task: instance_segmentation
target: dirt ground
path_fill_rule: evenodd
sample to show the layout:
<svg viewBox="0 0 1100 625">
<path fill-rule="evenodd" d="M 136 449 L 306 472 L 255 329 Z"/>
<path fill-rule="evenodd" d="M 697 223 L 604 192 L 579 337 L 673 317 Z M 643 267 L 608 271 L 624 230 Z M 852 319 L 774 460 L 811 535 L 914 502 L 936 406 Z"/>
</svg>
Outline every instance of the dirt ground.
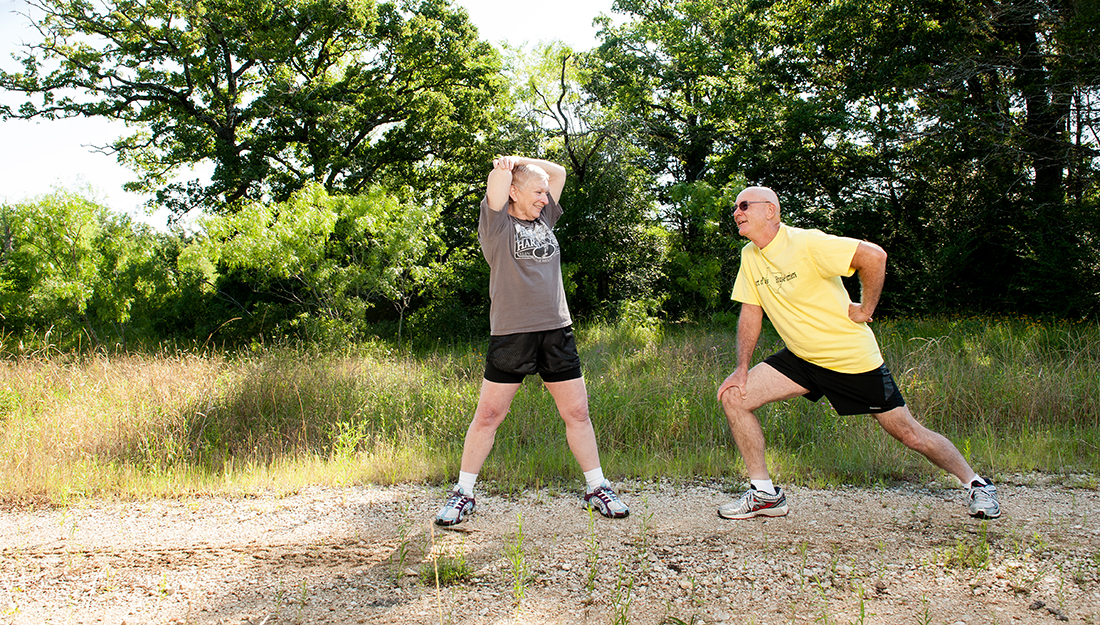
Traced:
<svg viewBox="0 0 1100 625">
<path fill-rule="evenodd" d="M 626 520 L 591 519 L 576 494 L 541 490 L 515 497 L 479 496 L 477 513 L 457 531 L 438 530 L 429 523 L 444 495 L 443 488 L 414 486 L 313 489 L 286 497 L 210 498 L 132 502 L 90 501 L 62 509 L 0 511 L 0 623 L 227 623 L 238 624 L 305 623 L 730 623 L 1014 624 L 1067 622 L 1100 625 L 1100 493 L 1093 478 L 1050 484 L 1034 476 L 999 483 L 1004 517 L 981 522 L 966 515 L 964 491 L 941 482 L 892 488 L 788 489 L 791 512 L 786 518 L 730 522 L 716 516 L 716 507 L 732 498 L 729 484 L 619 483 L 618 488 L 633 512 Z M 444 576 L 465 566 L 470 575 L 454 584 L 435 586 L 433 561 Z M 531 573 L 516 582 L 516 567 Z"/>
</svg>

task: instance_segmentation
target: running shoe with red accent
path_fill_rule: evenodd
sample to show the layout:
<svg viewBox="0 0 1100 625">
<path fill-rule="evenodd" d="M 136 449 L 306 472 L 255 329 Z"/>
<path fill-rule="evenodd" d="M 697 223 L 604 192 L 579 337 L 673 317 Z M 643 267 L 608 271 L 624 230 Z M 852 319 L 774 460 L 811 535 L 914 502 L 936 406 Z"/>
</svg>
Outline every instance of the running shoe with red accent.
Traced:
<svg viewBox="0 0 1100 625">
<path fill-rule="evenodd" d="M 973 517 L 980 519 L 994 519 L 1002 516 L 995 486 L 990 482 L 984 483 L 976 480 L 970 485 L 968 494 L 969 502 L 969 514 Z"/>
<path fill-rule="evenodd" d="M 624 518 L 629 516 L 629 509 L 619 498 L 607 480 L 604 480 L 603 484 L 584 496 L 584 504 L 587 509 L 594 509 L 604 516 L 610 518 Z"/>
<path fill-rule="evenodd" d="M 435 522 L 438 525 L 446 527 L 455 525 L 463 521 L 465 517 L 474 512 L 476 505 L 475 499 L 471 496 L 467 495 L 457 487 L 450 492 L 447 500 L 438 513 Z"/>
<path fill-rule="evenodd" d="M 772 495 L 756 489 L 751 486 L 737 501 L 720 506 L 718 513 L 722 518 L 740 520 L 747 519 L 758 516 L 767 516 L 772 517 L 785 516 L 789 511 L 783 491 L 778 488 L 776 494 Z"/>
</svg>

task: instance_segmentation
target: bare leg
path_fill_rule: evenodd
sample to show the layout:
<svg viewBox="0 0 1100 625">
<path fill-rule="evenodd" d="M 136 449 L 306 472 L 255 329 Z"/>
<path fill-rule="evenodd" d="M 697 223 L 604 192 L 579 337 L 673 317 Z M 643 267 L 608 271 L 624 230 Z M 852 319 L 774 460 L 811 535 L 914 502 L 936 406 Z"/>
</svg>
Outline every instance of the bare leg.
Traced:
<svg viewBox="0 0 1100 625">
<path fill-rule="evenodd" d="M 590 420 L 586 387 L 583 377 L 561 382 L 546 382 L 545 386 L 554 398 L 560 414 L 565 423 L 567 440 L 570 449 L 576 458 L 582 470 L 586 472 L 600 467 L 598 447 L 593 426 Z"/>
<path fill-rule="evenodd" d="M 760 363 L 749 370 L 744 398 L 736 387 L 722 394 L 722 403 L 732 435 L 746 466 L 750 479 L 761 480 L 769 479 L 765 456 L 765 441 L 761 425 L 754 411 L 766 404 L 803 395 L 808 391 L 765 363 Z"/>
<path fill-rule="evenodd" d="M 466 434 L 461 462 L 461 471 L 475 474 L 479 472 L 494 444 L 496 431 L 506 416 L 520 384 L 504 384 L 483 380 L 478 403 L 474 416 Z"/>
<path fill-rule="evenodd" d="M 886 412 L 873 415 L 888 433 L 907 447 L 923 455 L 936 466 L 954 475 L 965 485 L 969 485 L 968 481 L 975 473 L 955 446 L 946 437 L 923 426 L 915 419 L 907 406 L 902 406 Z"/>
</svg>

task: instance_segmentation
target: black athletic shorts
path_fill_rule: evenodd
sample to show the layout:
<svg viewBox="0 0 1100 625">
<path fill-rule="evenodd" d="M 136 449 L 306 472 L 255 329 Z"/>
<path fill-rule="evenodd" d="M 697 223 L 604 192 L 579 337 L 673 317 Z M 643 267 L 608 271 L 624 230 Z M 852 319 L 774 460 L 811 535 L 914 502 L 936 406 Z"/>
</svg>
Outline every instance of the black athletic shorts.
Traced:
<svg viewBox="0 0 1100 625">
<path fill-rule="evenodd" d="M 825 395 L 839 415 L 875 414 L 885 412 L 906 404 L 890 372 L 885 365 L 866 373 L 849 374 L 833 371 L 805 361 L 785 348 L 763 361 L 808 391 L 803 397 L 815 402 Z"/>
<path fill-rule="evenodd" d="M 496 336 L 491 336 L 486 358 L 484 378 L 492 382 L 503 383 L 521 383 L 526 375 L 539 374 L 544 382 L 560 382 L 582 377 L 581 363 L 576 346 L 572 326 L 553 330 Z"/>
</svg>

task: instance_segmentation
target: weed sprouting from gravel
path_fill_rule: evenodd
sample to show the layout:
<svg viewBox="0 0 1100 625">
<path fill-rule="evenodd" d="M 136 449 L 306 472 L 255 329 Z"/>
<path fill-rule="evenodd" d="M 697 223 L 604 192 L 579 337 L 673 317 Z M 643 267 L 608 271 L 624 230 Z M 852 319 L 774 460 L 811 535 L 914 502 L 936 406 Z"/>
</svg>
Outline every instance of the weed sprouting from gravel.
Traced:
<svg viewBox="0 0 1100 625">
<path fill-rule="evenodd" d="M 526 595 L 527 587 L 531 577 L 531 571 L 525 550 L 522 514 L 517 512 L 516 529 L 509 537 L 505 545 L 505 557 L 508 562 L 512 578 L 512 593 L 516 604 L 520 603 Z"/>
<path fill-rule="evenodd" d="M 407 503 L 403 509 L 402 520 L 397 527 L 396 544 L 391 559 L 391 567 L 390 571 L 391 579 L 396 585 L 404 575 L 412 544 L 411 536 L 415 524 L 408 514 L 409 508 Z"/>
<path fill-rule="evenodd" d="M 635 555 L 640 571 L 644 573 L 648 572 L 650 568 L 649 562 L 651 535 L 653 528 L 653 514 L 649 508 L 648 497 L 643 497 L 642 504 L 642 511 L 639 515 L 640 519 L 638 534 L 635 546 Z"/>
<path fill-rule="evenodd" d="M 472 576 L 473 572 L 465 557 L 465 540 L 457 548 L 448 549 L 436 542 L 434 528 L 431 528 L 430 535 L 429 558 L 421 564 L 419 577 L 422 583 L 430 586 L 434 584 L 437 587 L 455 585 L 469 580 Z"/>
<path fill-rule="evenodd" d="M 616 587 L 610 601 L 612 610 L 612 625 L 628 625 L 630 608 L 634 597 L 634 588 L 635 578 L 633 574 L 627 571 L 626 562 L 620 562 L 616 583 Z"/>
<path fill-rule="evenodd" d="M 853 621 L 850 625 L 864 625 L 867 618 L 875 616 L 876 614 L 867 610 L 867 600 L 864 588 L 860 585 L 857 585 L 856 594 L 859 599 L 859 614 L 857 620 Z"/>
<path fill-rule="evenodd" d="M 988 540 L 988 522 L 982 522 L 979 529 L 979 537 L 975 542 L 971 542 L 959 539 L 954 547 L 947 549 L 944 553 L 944 565 L 953 568 L 983 570 L 989 568 L 990 556 L 990 546 Z"/>
<path fill-rule="evenodd" d="M 296 602 L 297 608 L 297 612 L 295 622 L 302 623 L 302 615 L 309 601 L 309 588 L 306 580 L 302 580 L 300 586 L 298 601 Z"/>
<path fill-rule="evenodd" d="M 593 595 L 595 588 L 595 583 L 599 572 L 598 567 L 600 543 L 596 531 L 595 512 L 593 508 L 588 508 L 588 528 L 585 540 L 586 562 L 587 568 L 585 589 L 587 600 L 590 604 L 593 599 Z"/>
<path fill-rule="evenodd" d="M 922 610 L 916 615 L 916 621 L 918 625 L 931 625 L 933 617 L 930 610 L 930 606 L 927 597 L 922 597 Z"/>
</svg>

